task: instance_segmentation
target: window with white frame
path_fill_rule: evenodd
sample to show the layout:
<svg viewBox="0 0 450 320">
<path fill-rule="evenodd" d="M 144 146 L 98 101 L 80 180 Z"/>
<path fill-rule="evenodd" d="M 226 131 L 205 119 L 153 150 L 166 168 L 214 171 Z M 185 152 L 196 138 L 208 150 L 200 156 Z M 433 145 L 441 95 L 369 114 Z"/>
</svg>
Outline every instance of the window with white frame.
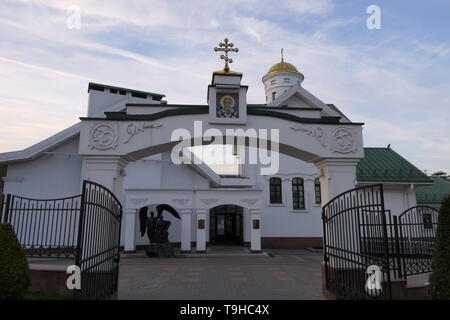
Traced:
<svg viewBox="0 0 450 320">
<path fill-rule="evenodd" d="M 272 178 L 271 178 L 269 182 L 270 192 L 270 203 L 273 204 L 281 204 L 282 202 L 282 182 L 280 178 L 274 177 Z"/>
<path fill-rule="evenodd" d="M 315 199 L 315 203 L 317 204 L 321 204 L 321 187 L 319 178 L 316 178 L 314 181 L 314 185 Z"/>
<path fill-rule="evenodd" d="M 304 182 L 305 181 L 301 178 L 293 178 L 292 181 L 292 193 L 293 209 L 297 210 L 300 209 L 305 209 Z"/>
</svg>

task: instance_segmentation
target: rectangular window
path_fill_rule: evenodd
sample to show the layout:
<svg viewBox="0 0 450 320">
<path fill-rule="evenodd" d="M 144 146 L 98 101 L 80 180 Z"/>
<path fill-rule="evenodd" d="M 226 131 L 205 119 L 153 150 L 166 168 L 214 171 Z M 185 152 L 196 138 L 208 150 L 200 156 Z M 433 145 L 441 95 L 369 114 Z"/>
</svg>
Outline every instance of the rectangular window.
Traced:
<svg viewBox="0 0 450 320">
<path fill-rule="evenodd" d="M 272 92 L 272 101 L 275 100 L 276 94 L 276 92 Z"/>
<path fill-rule="evenodd" d="M 433 227 L 432 219 L 432 215 L 429 213 L 424 213 L 423 216 L 423 224 L 425 229 L 432 229 Z"/>
<path fill-rule="evenodd" d="M 277 203 L 282 203 L 282 192 L 281 179 L 279 178 L 271 178 L 270 181 L 270 203 L 274 204 Z"/>
<path fill-rule="evenodd" d="M 304 182 L 302 178 L 294 178 L 292 181 L 292 191 L 293 205 L 293 209 L 305 209 L 304 188 Z"/>
<path fill-rule="evenodd" d="M 315 196 L 315 203 L 317 204 L 321 204 L 321 189 L 320 182 L 319 178 L 316 178 L 314 182 Z"/>
</svg>

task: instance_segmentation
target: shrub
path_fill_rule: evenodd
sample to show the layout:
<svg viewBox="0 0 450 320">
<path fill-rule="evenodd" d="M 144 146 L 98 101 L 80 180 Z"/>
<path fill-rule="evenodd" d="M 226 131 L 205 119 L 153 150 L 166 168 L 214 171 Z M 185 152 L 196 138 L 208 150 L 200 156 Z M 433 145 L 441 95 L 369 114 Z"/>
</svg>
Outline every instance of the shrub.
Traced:
<svg viewBox="0 0 450 320">
<path fill-rule="evenodd" d="M 0 223 L 0 300 L 5 299 L 21 299 L 28 288 L 30 284 L 29 271 L 28 264 L 22 247 L 16 237 L 12 226 L 8 223 Z"/>
<path fill-rule="evenodd" d="M 432 273 L 430 277 L 430 295 L 432 299 L 446 300 L 450 300 L 450 195 L 449 195 L 443 199 L 439 213 L 435 246 L 432 259 Z"/>
</svg>

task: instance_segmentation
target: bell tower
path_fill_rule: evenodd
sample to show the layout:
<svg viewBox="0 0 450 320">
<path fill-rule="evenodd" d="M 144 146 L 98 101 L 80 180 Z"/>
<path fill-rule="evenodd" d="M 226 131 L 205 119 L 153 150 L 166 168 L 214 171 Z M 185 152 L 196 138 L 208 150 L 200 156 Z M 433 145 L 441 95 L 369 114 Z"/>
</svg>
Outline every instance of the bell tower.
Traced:
<svg viewBox="0 0 450 320">
<path fill-rule="evenodd" d="M 223 42 L 219 43 L 219 47 L 214 48 L 215 52 L 220 51 L 225 53 L 220 56 L 225 62 L 223 70 L 213 72 L 212 81 L 208 88 L 209 122 L 219 124 L 246 124 L 247 109 L 246 96 L 248 86 L 241 85 L 242 73 L 231 71 L 229 64 L 234 61 L 228 57 L 228 52 L 238 52 L 239 50 L 226 37 Z"/>
<path fill-rule="evenodd" d="M 281 61 L 273 65 L 265 75 L 263 76 L 262 81 L 265 87 L 266 103 L 268 104 L 277 98 L 290 88 L 296 85 L 301 85 L 304 79 L 304 75 L 293 65 L 289 63 L 284 61 L 283 49 L 281 49 Z"/>
</svg>

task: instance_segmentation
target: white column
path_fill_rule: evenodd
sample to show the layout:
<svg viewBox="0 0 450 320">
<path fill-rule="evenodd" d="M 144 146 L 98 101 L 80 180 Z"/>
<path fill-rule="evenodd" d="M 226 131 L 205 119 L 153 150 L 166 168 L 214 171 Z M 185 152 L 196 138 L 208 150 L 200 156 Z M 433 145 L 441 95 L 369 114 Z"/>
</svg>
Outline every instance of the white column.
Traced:
<svg viewBox="0 0 450 320">
<path fill-rule="evenodd" d="M 359 159 L 326 159 L 315 164 L 319 170 L 321 189 L 321 194 L 322 206 L 341 193 L 354 188 L 356 181 L 356 167 Z"/>
<path fill-rule="evenodd" d="M 84 156 L 82 163 L 82 180 L 89 180 L 100 184 L 112 191 L 120 201 L 124 205 L 123 180 L 125 173 L 125 167 L 128 162 L 119 156 Z"/>
<path fill-rule="evenodd" d="M 201 253 L 207 252 L 206 251 L 206 219 L 208 212 L 208 210 L 202 209 L 197 209 L 196 214 L 197 212 L 196 230 L 197 228 L 196 245 L 196 252 Z"/>
<path fill-rule="evenodd" d="M 253 253 L 257 253 L 261 252 L 261 214 L 259 209 L 254 209 L 250 210 L 250 230 L 251 242 L 251 252 Z"/>
<path fill-rule="evenodd" d="M 191 252 L 191 235 L 192 213 L 192 209 L 182 209 L 181 212 L 181 251 L 182 253 L 186 253 Z"/>
<path fill-rule="evenodd" d="M 136 229 L 136 221 L 137 209 L 130 209 L 128 208 L 124 210 L 125 220 L 124 246 L 124 251 L 127 252 L 134 252 L 136 249 L 136 237 L 135 233 Z"/>
</svg>

